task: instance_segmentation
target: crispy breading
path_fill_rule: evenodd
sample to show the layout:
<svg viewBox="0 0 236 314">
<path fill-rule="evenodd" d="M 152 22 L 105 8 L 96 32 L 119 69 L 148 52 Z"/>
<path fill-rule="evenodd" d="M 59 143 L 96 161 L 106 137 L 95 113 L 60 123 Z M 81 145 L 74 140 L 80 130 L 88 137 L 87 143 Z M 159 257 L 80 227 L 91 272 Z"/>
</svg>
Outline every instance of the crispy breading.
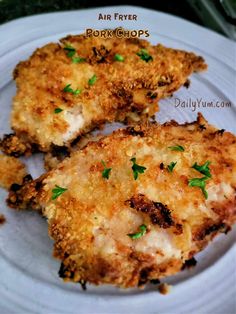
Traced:
<svg viewBox="0 0 236 314">
<path fill-rule="evenodd" d="M 72 153 L 76 151 L 85 147 L 89 144 L 88 143 L 97 141 L 103 137 L 105 136 L 101 133 L 97 134 L 89 133 L 74 141 L 74 143 L 70 147 L 62 146 L 58 146 L 52 145 L 52 147 L 51 151 L 45 154 L 44 157 L 44 164 L 45 170 L 49 171 L 50 170 L 54 168 L 62 161 L 66 158 L 71 156 Z"/>
<path fill-rule="evenodd" d="M 14 157 L 7 156 L 2 154 L 0 154 L 0 187 L 2 187 L 6 189 L 9 189 L 13 183 L 20 184 L 22 184 L 23 180 L 27 173 L 25 165 L 18 159 Z"/>
<path fill-rule="evenodd" d="M 157 103 L 159 99 L 169 96 L 183 85 L 188 79 L 192 72 L 205 70 L 207 66 L 202 57 L 197 56 L 193 53 L 167 48 L 160 44 L 153 46 L 145 40 L 117 38 L 104 39 L 92 37 L 88 38 L 82 35 L 64 37 L 59 43 L 51 43 L 41 48 L 37 49 L 29 59 L 18 64 L 14 72 L 14 76 L 17 87 L 17 93 L 14 99 L 11 117 L 11 125 L 23 148 L 29 143 L 36 144 L 41 151 L 50 152 L 51 144 L 59 146 L 67 146 L 77 137 L 101 126 L 106 122 L 120 121 L 124 122 L 144 120 L 153 115 L 158 109 Z M 145 61 L 137 53 L 143 52 L 142 48 L 146 50 L 153 60 Z M 9 138 L 6 150 L 3 140 L 2 149 L 7 153 L 14 153 L 15 145 L 9 150 Z M 120 62 L 113 59 L 116 54 L 122 55 L 124 61 Z M 95 74 L 97 80 L 90 86 L 89 81 Z M 82 62 L 73 62 L 74 58 L 86 59 Z M 63 91 L 65 87 L 70 84 L 70 92 Z M 78 95 L 72 94 L 77 90 Z M 67 47 L 73 51 L 63 49 Z"/>
<path fill-rule="evenodd" d="M 108 283 L 127 288 L 143 284 L 150 280 L 175 274 L 198 252 L 204 248 L 213 237 L 221 232 L 227 232 L 236 219 L 236 200 L 235 196 L 236 184 L 236 138 L 233 134 L 219 130 L 212 126 L 199 114 L 197 122 L 181 125 L 173 121 L 160 125 L 156 123 L 119 130 L 97 142 L 91 142 L 85 148 L 74 153 L 55 168 L 38 179 L 25 185 L 19 190 L 9 194 L 8 205 L 20 209 L 31 208 L 41 211 L 48 220 L 50 236 L 55 240 L 54 255 L 62 261 L 59 275 L 66 280 L 83 283 L 88 282 L 96 284 Z M 205 188 L 208 194 L 208 198 L 198 186 L 189 186 L 189 179 L 201 178 L 207 175 Z M 204 167 L 205 175 L 192 167 L 196 163 L 201 166 L 210 160 L 209 169 Z M 141 231 L 144 232 L 136 238 L 130 235 Z M 168 167 L 172 162 L 177 162 L 172 171 Z M 111 170 L 104 177 L 104 167 Z M 182 146 L 181 150 L 173 150 L 173 146 Z M 139 174 L 135 181 L 135 170 Z"/>
</svg>

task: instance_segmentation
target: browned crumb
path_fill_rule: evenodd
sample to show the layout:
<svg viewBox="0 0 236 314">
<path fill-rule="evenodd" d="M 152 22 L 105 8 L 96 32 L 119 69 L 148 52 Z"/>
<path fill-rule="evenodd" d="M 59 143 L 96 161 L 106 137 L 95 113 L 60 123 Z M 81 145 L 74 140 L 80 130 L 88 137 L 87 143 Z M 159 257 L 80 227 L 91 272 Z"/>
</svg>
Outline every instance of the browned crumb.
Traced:
<svg viewBox="0 0 236 314">
<path fill-rule="evenodd" d="M 185 83 L 182 85 L 188 89 L 190 86 L 191 82 L 188 78 Z"/>
<path fill-rule="evenodd" d="M 4 215 L 2 214 L 0 214 L 0 225 L 3 225 L 6 221 L 6 219 Z"/>
<path fill-rule="evenodd" d="M 158 287 L 158 289 L 161 294 L 166 295 L 170 293 L 172 286 L 166 283 L 161 283 Z"/>
<path fill-rule="evenodd" d="M 35 148 L 29 143 L 28 143 L 21 138 L 17 137 L 14 133 L 10 134 L 5 134 L 2 140 L 0 140 L 0 147 L 1 151 L 7 155 L 15 157 L 18 157 L 24 155 L 31 155 L 35 150 Z"/>
<path fill-rule="evenodd" d="M 20 184 L 22 183 L 23 179 L 26 175 L 27 173 L 25 165 L 18 159 L 14 157 L 7 156 L 2 154 L 0 154 L 0 187 L 2 187 L 6 189 L 9 189 L 13 183 Z"/>
<path fill-rule="evenodd" d="M 197 262 L 195 258 L 193 257 L 189 259 L 185 261 L 185 262 L 182 267 L 182 270 L 187 269 L 191 269 L 196 266 Z"/>
</svg>

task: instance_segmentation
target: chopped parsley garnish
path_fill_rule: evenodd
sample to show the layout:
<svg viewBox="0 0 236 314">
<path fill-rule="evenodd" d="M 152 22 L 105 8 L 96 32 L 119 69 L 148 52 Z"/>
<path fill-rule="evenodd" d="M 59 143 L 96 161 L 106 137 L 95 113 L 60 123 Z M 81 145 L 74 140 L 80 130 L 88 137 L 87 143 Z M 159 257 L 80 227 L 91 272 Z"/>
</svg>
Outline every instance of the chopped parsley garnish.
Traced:
<svg viewBox="0 0 236 314">
<path fill-rule="evenodd" d="M 96 80 L 97 80 L 97 76 L 94 74 L 88 81 L 88 83 L 90 86 L 95 84 Z"/>
<path fill-rule="evenodd" d="M 123 62 L 124 61 L 124 57 L 123 56 L 119 54 L 115 54 L 114 56 L 114 60 L 119 62 Z"/>
<path fill-rule="evenodd" d="M 141 49 L 137 54 L 143 61 L 148 62 L 153 60 L 153 58 L 148 52 L 146 49 Z"/>
<path fill-rule="evenodd" d="M 191 187 L 199 187 L 202 191 L 203 194 L 206 199 L 208 198 L 208 194 L 205 188 L 206 186 L 206 180 L 210 179 L 208 178 L 210 177 L 203 177 L 201 178 L 193 178 L 188 180 L 188 185 Z"/>
<path fill-rule="evenodd" d="M 104 167 L 104 170 L 102 172 L 102 177 L 106 179 L 109 179 L 110 173 L 112 169 L 113 168 L 107 168 L 105 163 L 106 162 L 102 161 L 101 162 Z"/>
<path fill-rule="evenodd" d="M 195 162 L 193 166 L 191 167 L 194 169 L 205 175 L 206 177 L 211 178 L 211 174 L 210 171 L 209 166 L 211 162 L 210 161 L 206 161 L 205 164 L 201 165 L 199 165 Z"/>
<path fill-rule="evenodd" d="M 65 188 L 59 187 L 61 186 L 56 185 L 54 189 L 52 189 L 52 200 L 55 200 L 56 199 L 62 194 L 66 191 L 68 190 Z"/>
<path fill-rule="evenodd" d="M 74 56 L 75 52 L 76 51 L 69 51 L 67 54 L 68 57 L 71 58 Z"/>
<path fill-rule="evenodd" d="M 138 174 L 140 174 L 144 173 L 144 172 L 146 169 L 146 167 L 138 165 L 137 163 L 136 165 L 136 158 L 133 158 L 129 160 L 133 162 L 133 166 L 132 167 L 134 179 L 137 180 L 138 176 Z"/>
<path fill-rule="evenodd" d="M 66 45 L 64 48 L 64 50 L 68 51 L 67 52 L 67 56 L 70 58 L 71 58 L 75 55 L 76 51 L 76 49 L 70 45 Z"/>
<path fill-rule="evenodd" d="M 63 90 L 64 92 L 68 92 L 74 94 L 72 95 L 77 95 L 81 93 L 81 90 L 78 89 L 74 90 L 70 87 L 72 85 L 70 84 L 69 84 L 65 86 Z"/>
<path fill-rule="evenodd" d="M 64 48 L 64 50 L 68 51 L 67 52 L 67 56 L 72 59 L 73 64 L 74 63 L 78 63 L 86 61 L 86 59 L 84 58 L 78 57 L 80 56 L 75 56 L 76 52 L 76 50 L 73 46 L 69 45 L 66 45 Z"/>
<path fill-rule="evenodd" d="M 143 224 L 139 226 L 139 230 L 141 231 L 132 234 L 128 234 L 128 236 L 132 239 L 137 239 L 145 235 L 145 234 L 147 230 L 147 226 L 144 224 Z"/>
<path fill-rule="evenodd" d="M 59 108 L 55 108 L 54 113 L 57 114 L 63 111 L 63 109 L 62 109 L 58 107 Z"/>
<path fill-rule="evenodd" d="M 168 148 L 173 151 L 179 151 L 183 152 L 185 150 L 183 146 L 179 145 L 175 145 L 177 146 L 169 146 Z"/>
<path fill-rule="evenodd" d="M 171 162 L 167 167 L 168 171 L 171 172 L 172 172 L 177 163 L 178 162 Z"/>
<path fill-rule="evenodd" d="M 65 45 L 64 50 L 69 51 L 71 51 L 76 52 L 75 48 L 73 46 L 69 45 Z"/>
<path fill-rule="evenodd" d="M 72 60 L 73 63 L 79 63 L 87 61 L 85 60 L 87 59 L 77 56 L 79 57 L 73 57 Z"/>
<path fill-rule="evenodd" d="M 199 165 L 195 162 L 192 168 L 205 175 L 201 178 L 197 178 L 189 179 L 189 186 L 194 187 L 199 187 L 202 191 L 203 194 L 206 199 L 208 198 L 208 194 L 205 188 L 206 184 L 206 180 L 207 180 L 212 177 L 211 176 L 210 169 L 209 170 L 210 161 L 206 161 L 203 165 Z"/>
</svg>

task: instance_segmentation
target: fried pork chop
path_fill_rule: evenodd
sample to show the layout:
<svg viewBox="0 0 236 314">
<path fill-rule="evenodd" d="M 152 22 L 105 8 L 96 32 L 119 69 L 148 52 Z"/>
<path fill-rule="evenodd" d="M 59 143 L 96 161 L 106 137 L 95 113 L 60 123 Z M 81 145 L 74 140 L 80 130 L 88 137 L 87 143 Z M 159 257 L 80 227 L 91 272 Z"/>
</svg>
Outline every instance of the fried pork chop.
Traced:
<svg viewBox="0 0 236 314">
<path fill-rule="evenodd" d="M 125 122 L 143 120 L 151 116 L 158 110 L 157 101 L 162 98 L 169 96 L 188 81 L 188 77 L 193 72 L 201 71 L 207 68 L 203 58 L 188 52 L 167 48 L 159 44 L 155 46 L 144 40 L 118 38 L 103 39 L 78 35 L 65 37 L 58 43 L 51 43 L 41 48 L 37 49 L 29 59 L 18 64 L 14 72 L 14 77 L 17 87 L 17 93 L 14 99 L 11 117 L 11 126 L 15 133 L 4 138 L 1 144 L 2 149 L 5 153 L 16 156 L 23 154 L 29 154 L 36 149 L 46 152 L 51 150 L 52 145 L 61 146 L 67 146 L 76 138 L 102 125 L 106 122 L 119 121 Z"/>
<path fill-rule="evenodd" d="M 150 280 L 172 275 L 179 271 L 185 263 L 206 246 L 209 241 L 220 232 L 227 232 L 236 219 L 236 201 L 235 197 L 236 183 L 236 139 L 233 134 L 219 130 L 208 124 L 200 114 L 196 122 L 180 125 L 173 121 L 160 126 L 156 123 L 119 130 L 97 142 L 91 142 L 83 149 L 75 152 L 55 169 L 28 183 L 16 191 L 11 191 L 8 200 L 10 206 L 20 209 L 31 208 L 41 211 L 48 220 L 49 234 L 55 240 L 54 255 L 62 261 L 59 275 L 66 280 L 83 283 L 88 282 L 95 284 L 113 284 L 120 287 L 132 287 L 143 284 Z"/>
</svg>

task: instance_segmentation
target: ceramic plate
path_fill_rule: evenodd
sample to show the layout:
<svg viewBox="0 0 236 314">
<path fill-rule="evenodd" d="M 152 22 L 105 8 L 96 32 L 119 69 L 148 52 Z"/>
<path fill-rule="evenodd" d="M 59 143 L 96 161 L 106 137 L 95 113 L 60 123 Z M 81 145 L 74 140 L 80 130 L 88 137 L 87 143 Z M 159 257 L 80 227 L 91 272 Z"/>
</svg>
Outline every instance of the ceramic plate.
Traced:
<svg viewBox="0 0 236 314">
<path fill-rule="evenodd" d="M 89 285 L 87 291 L 82 291 L 79 285 L 63 282 L 58 276 L 59 262 L 52 258 L 52 243 L 47 234 L 47 222 L 37 214 L 32 212 L 17 212 L 7 208 L 4 201 L 7 194 L 4 190 L 0 190 L 0 212 L 6 216 L 7 221 L 0 229 L 0 313 L 142 313 L 190 313 L 194 314 L 209 313 L 232 314 L 236 312 L 236 248 L 235 244 L 236 228 L 228 234 L 219 237 L 203 252 L 197 255 L 198 264 L 195 268 L 167 279 L 174 287 L 168 296 L 159 295 L 155 286 L 150 286 L 143 290 L 122 290 L 106 286 L 95 287 Z M 161 43 L 171 47 L 190 50 L 205 57 L 210 69 L 205 73 L 192 76 L 189 89 L 181 88 L 173 97 L 160 102 L 160 111 L 156 120 L 162 122 L 172 119 L 182 122 L 195 120 L 197 111 L 201 111 L 208 120 L 219 128 L 224 128 L 236 134 L 236 108 L 234 104 L 236 80 L 235 65 L 235 43 L 211 31 L 176 17 L 155 11 L 129 6 L 120 6 L 40 15 L 19 19 L 0 26 L 0 36 L 1 40 L 0 51 L 0 136 L 10 131 L 9 120 L 12 98 L 15 93 L 15 85 L 12 79 L 12 71 L 18 62 L 27 58 L 38 47 L 51 41 L 55 41 L 68 34 L 82 33 L 86 28 L 110 28 L 122 26 L 131 29 L 149 29 L 150 35 L 149 40 L 153 43 Z M 98 13 L 113 13 L 137 14 L 138 21 L 98 21 Z M 42 156 L 37 155 L 26 161 L 30 172 L 35 177 L 42 173 Z M 106 128 L 106 132 L 113 130 L 118 125 L 111 125 Z M 210 108 L 207 103 L 213 104 Z"/>
</svg>

